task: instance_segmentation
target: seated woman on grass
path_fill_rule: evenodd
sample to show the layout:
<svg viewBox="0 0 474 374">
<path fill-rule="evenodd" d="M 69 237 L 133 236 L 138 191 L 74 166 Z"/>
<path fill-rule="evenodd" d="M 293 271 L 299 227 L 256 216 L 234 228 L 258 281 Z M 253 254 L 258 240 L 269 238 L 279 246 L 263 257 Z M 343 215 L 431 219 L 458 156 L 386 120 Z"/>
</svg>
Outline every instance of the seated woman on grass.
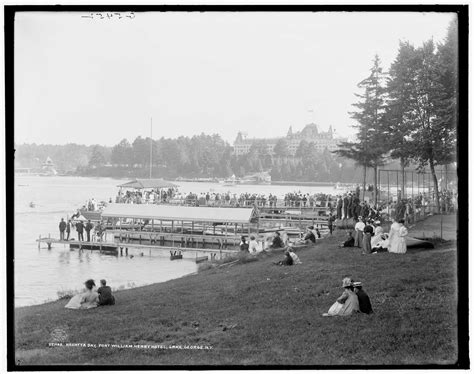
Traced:
<svg viewBox="0 0 474 374">
<path fill-rule="evenodd" d="M 284 248 L 286 246 L 281 238 L 280 234 L 277 230 L 275 233 L 274 239 L 273 237 L 272 243 L 270 247 L 272 249 L 280 248 Z"/>
<path fill-rule="evenodd" d="M 346 316 L 350 315 L 354 312 L 359 312 L 359 302 L 350 278 L 347 277 L 343 279 L 343 285 L 344 291 L 343 293 L 330 308 L 327 313 L 324 313 L 323 316 Z"/>
<path fill-rule="evenodd" d="M 303 264 L 302 263 L 298 256 L 294 253 L 292 248 L 290 246 L 288 249 L 288 252 L 292 259 L 294 265 L 301 264 Z"/>
<path fill-rule="evenodd" d="M 296 241 L 295 244 L 300 244 L 298 245 L 305 244 L 312 244 L 316 242 L 316 238 L 311 226 L 309 226 L 308 228 L 307 226 L 306 232 L 304 237 Z"/>
<path fill-rule="evenodd" d="M 374 222 L 375 226 L 374 235 L 371 239 L 371 243 L 372 251 L 381 251 L 385 250 L 388 246 L 388 234 L 384 233 L 383 229 L 380 225 L 380 221 L 376 221 Z"/>
<path fill-rule="evenodd" d="M 85 292 L 74 296 L 70 300 L 65 307 L 69 309 L 87 309 L 94 308 L 98 306 L 99 299 L 99 295 L 95 289 L 95 284 L 94 280 L 90 279 L 84 283 L 86 288 Z"/>
</svg>

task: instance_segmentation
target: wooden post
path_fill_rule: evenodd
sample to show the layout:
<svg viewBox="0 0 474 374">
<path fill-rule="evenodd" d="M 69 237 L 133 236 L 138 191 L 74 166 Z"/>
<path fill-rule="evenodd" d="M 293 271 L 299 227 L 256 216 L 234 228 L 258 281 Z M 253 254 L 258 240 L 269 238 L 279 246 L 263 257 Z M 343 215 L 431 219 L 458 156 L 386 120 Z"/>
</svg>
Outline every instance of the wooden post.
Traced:
<svg viewBox="0 0 474 374">
<path fill-rule="evenodd" d="M 41 237 L 41 235 L 39 235 L 38 244 L 38 249 L 40 249 Z"/>
</svg>

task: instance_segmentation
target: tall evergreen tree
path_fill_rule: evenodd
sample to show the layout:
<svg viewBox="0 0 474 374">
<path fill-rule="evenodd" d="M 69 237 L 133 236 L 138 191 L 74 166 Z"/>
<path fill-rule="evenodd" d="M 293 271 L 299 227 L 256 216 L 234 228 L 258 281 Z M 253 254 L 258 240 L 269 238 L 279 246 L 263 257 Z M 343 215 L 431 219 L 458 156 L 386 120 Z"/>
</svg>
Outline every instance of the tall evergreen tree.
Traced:
<svg viewBox="0 0 474 374">
<path fill-rule="evenodd" d="M 381 66 L 380 58 L 376 54 L 369 76 L 358 84 L 358 87 L 364 91 L 363 94 L 355 94 L 359 101 L 352 105 L 359 110 L 351 113 L 351 117 L 357 121 L 358 125 L 354 126 L 358 129 L 356 136 L 357 140 L 354 142 L 344 142 L 340 144 L 340 149 L 334 152 L 341 156 L 355 160 L 358 165 L 362 165 L 364 169 L 363 176 L 363 198 L 365 197 L 366 183 L 366 170 L 370 167 L 374 169 L 374 200 L 377 200 L 377 168 L 385 163 L 385 159 L 384 154 L 386 150 L 384 144 L 386 139 L 383 135 L 383 128 L 382 124 L 384 120 L 385 106 L 385 91 L 384 87 L 385 75 Z"/>
<path fill-rule="evenodd" d="M 415 47 L 408 42 L 400 42 L 398 54 L 389 71 L 389 76 L 387 82 L 387 101 L 385 119 L 383 122 L 383 130 L 386 138 L 390 140 L 387 144 L 387 149 L 392 159 L 399 159 L 402 172 L 402 198 L 405 194 L 405 167 L 407 167 L 414 153 L 413 143 L 411 139 L 414 123 L 410 109 L 416 99 L 413 94 L 416 80 L 416 76 L 414 71 L 411 67 L 416 56 Z"/>
</svg>

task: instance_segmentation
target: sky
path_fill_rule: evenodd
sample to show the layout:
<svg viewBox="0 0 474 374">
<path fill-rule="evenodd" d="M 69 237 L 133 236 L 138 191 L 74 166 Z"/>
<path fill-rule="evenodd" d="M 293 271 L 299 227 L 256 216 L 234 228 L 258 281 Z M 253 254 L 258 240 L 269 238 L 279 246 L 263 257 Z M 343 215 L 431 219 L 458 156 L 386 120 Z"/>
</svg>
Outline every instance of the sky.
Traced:
<svg viewBox="0 0 474 374">
<path fill-rule="evenodd" d="M 379 54 L 384 69 L 388 69 L 396 57 L 400 40 L 408 41 L 417 46 L 432 38 L 441 43 L 446 35 L 449 22 L 456 16 L 451 13 L 426 13 L 300 12 L 284 13 L 258 12 L 149 12 L 108 16 L 79 12 L 18 12 L 15 19 L 14 129 L 15 143 L 60 144 L 68 143 L 114 145 L 125 138 L 132 142 L 137 136 L 150 137 L 152 121 L 153 138 L 172 138 L 201 134 L 220 134 L 222 138 L 232 144 L 240 130 L 250 138 L 285 136 L 290 125 L 296 132 L 312 121 L 324 132 L 331 124 L 337 136 L 347 137 L 354 133 L 354 122 L 348 113 L 357 99 L 354 94 L 361 93 L 356 84 L 369 75 L 374 56 Z"/>
</svg>

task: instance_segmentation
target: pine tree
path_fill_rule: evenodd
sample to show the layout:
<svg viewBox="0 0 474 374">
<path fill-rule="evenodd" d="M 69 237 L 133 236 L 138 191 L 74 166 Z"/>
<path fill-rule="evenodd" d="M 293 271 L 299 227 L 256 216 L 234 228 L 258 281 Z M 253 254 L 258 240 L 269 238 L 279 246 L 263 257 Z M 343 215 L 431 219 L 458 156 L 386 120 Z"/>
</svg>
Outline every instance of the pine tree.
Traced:
<svg viewBox="0 0 474 374">
<path fill-rule="evenodd" d="M 413 105 L 415 99 L 413 94 L 415 85 L 416 77 L 414 70 L 411 67 L 416 56 L 415 48 L 408 42 L 400 42 L 398 54 L 396 59 L 391 66 L 387 83 L 387 100 L 385 120 L 383 123 L 385 136 L 390 140 L 387 144 L 390 157 L 394 159 L 399 159 L 402 172 L 402 199 L 405 194 L 405 167 L 407 167 L 414 153 L 413 143 L 411 139 L 414 123 L 410 109 Z"/>
<path fill-rule="evenodd" d="M 386 139 L 383 135 L 383 128 L 382 124 L 384 120 L 385 106 L 385 90 L 384 86 L 385 74 L 382 69 L 380 59 L 376 54 L 370 75 L 358 84 L 358 87 L 364 90 L 364 94 L 355 94 L 359 101 L 352 105 L 359 110 L 350 113 L 351 117 L 357 121 L 358 125 L 354 126 L 358 129 L 356 136 L 357 140 L 354 142 L 344 142 L 340 144 L 340 149 L 334 152 L 341 156 L 352 159 L 359 165 L 363 166 L 363 200 L 365 197 L 367 168 L 374 168 L 374 201 L 377 201 L 377 168 L 385 163 L 385 143 Z"/>
</svg>

